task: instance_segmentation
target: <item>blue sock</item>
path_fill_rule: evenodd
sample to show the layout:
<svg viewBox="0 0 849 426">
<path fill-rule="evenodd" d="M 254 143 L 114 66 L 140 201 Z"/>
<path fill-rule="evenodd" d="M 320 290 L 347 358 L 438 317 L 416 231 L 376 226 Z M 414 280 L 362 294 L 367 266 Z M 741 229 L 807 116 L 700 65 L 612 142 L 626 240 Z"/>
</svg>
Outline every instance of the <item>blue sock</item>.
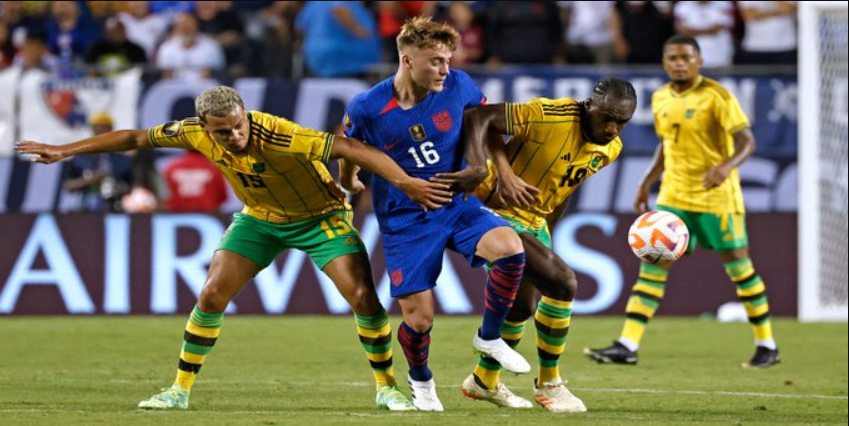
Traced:
<svg viewBox="0 0 849 426">
<path fill-rule="evenodd" d="M 493 340 L 501 337 L 501 327 L 512 305 L 522 279 L 525 263 L 525 253 L 521 253 L 499 259 L 492 263 L 485 289 L 485 309 L 482 324 L 478 333 L 483 340 Z"/>
<path fill-rule="evenodd" d="M 410 369 L 409 374 L 412 379 L 418 381 L 429 381 L 433 376 L 431 371 L 428 367 L 428 362 L 430 338 L 430 330 L 420 333 L 411 328 L 403 321 L 398 329 L 398 340 L 405 354 Z"/>
</svg>

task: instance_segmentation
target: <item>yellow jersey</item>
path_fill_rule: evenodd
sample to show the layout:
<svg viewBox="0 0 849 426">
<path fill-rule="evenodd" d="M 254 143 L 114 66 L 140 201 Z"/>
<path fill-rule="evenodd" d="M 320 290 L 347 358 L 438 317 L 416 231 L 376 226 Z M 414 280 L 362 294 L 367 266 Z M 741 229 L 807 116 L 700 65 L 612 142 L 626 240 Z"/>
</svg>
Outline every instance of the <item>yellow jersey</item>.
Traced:
<svg viewBox="0 0 849 426">
<path fill-rule="evenodd" d="M 745 213 L 739 174 L 735 168 L 727 180 L 717 187 L 705 190 L 702 182 L 703 176 L 712 167 L 720 164 L 734 155 L 733 134 L 751 126 L 734 95 L 714 80 L 700 76 L 693 87 L 681 93 L 676 93 L 668 83 L 653 93 L 652 104 L 656 131 L 663 144 L 664 160 L 664 169 L 660 192 L 656 203 L 683 210 L 706 213 Z"/>
<path fill-rule="evenodd" d="M 149 141 L 153 147 L 171 147 L 195 150 L 207 157 L 222 173 L 245 206 L 242 213 L 267 221 L 277 223 L 289 223 L 305 220 L 334 211 L 351 209 L 344 194 L 326 168 L 334 138 L 332 134 L 304 128 L 291 121 L 265 113 L 254 111 L 247 114 L 250 124 L 249 141 L 245 153 L 231 153 L 216 143 L 200 125 L 199 119 L 191 118 L 167 123 L 148 130 Z"/>
<path fill-rule="evenodd" d="M 511 137 L 507 152 L 513 171 L 528 184 L 537 187 L 540 191 L 531 207 L 526 209 L 521 207 L 501 205 L 495 193 L 497 177 L 493 164 L 489 163 L 489 175 L 473 194 L 498 213 L 512 218 L 531 229 L 540 229 L 545 223 L 545 218 L 570 196 L 584 180 L 615 160 L 621 152 L 622 142 L 619 136 L 605 146 L 591 143 L 581 130 L 580 103 L 570 98 L 555 99 L 538 98 L 525 103 L 506 103 L 506 128 Z"/>
</svg>

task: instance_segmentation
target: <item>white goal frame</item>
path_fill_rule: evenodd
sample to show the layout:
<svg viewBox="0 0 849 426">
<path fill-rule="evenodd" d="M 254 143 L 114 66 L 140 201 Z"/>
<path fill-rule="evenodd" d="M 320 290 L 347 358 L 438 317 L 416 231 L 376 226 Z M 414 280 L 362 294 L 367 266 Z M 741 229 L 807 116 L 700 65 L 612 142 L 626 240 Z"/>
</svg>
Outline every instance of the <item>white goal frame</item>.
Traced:
<svg viewBox="0 0 849 426">
<path fill-rule="evenodd" d="M 830 10 L 846 10 L 849 5 L 846 1 L 803 1 L 798 3 L 799 9 L 799 71 L 798 75 L 799 111 L 798 144 L 799 163 L 798 260 L 798 317 L 800 321 L 847 321 L 849 313 L 846 306 L 824 306 L 820 305 L 820 230 L 821 221 L 820 212 L 820 145 L 819 140 L 820 130 L 820 57 L 818 31 L 818 17 Z M 810 108 L 800 108 L 805 105 L 817 106 Z"/>
</svg>

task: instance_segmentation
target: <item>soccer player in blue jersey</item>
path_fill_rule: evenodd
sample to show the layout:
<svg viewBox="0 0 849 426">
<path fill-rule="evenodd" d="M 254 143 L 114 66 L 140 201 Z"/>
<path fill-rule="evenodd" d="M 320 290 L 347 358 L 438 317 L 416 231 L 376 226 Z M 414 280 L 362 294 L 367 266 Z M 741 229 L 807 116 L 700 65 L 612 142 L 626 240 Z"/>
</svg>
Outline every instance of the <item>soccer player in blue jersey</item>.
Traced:
<svg viewBox="0 0 849 426">
<path fill-rule="evenodd" d="M 477 352 L 494 358 L 509 371 L 522 374 L 531 370 L 528 362 L 502 340 L 500 329 L 512 304 L 524 271 L 525 255 L 521 240 L 509 224 L 482 204 L 478 199 L 457 193 L 452 202 L 437 210 L 427 211 L 406 199 L 397 187 L 378 176 L 373 177 L 373 203 L 384 239 L 387 268 L 392 283 L 391 294 L 399 300 L 404 320 L 399 329 L 398 338 L 410 366 L 409 380 L 414 402 L 419 410 L 442 411 L 443 407 L 437 396 L 432 373 L 428 367 L 428 353 L 434 314 L 433 290 L 440 272 L 445 249 L 451 249 L 465 256 L 472 265 L 493 264 L 485 288 L 485 310 L 482 324 L 473 338 L 473 346 Z M 397 38 L 400 56 L 398 73 L 355 98 L 349 105 L 344 121 L 347 135 L 365 141 L 390 156 L 411 176 L 424 179 L 438 179 L 437 174 L 458 172 L 486 176 L 486 167 L 467 168 L 460 133 L 465 109 L 482 104 L 486 98 L 467 73 L 449 70 L 449 64 L 460 37 L 454 29 L 425 17 L 408 20 Z M 339 182 L 349 190 L 363 188 L 356 176 L 357 167 L 342 161 Z"/>
</svg>

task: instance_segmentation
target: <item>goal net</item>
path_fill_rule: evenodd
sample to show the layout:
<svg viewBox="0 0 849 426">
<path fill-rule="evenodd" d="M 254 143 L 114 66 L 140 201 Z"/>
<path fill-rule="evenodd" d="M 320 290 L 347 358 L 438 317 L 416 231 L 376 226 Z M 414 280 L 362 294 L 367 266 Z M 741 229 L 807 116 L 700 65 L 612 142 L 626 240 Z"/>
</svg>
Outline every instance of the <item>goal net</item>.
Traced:
<svg viewBox="0 0 849 426">
<path fill-rule="evenodd" d="M 849 121 L 849 91 L 847 61 L 849 30 L 847 23 L 847 1 L 810 1 L 799 3 L 799 118 L 799 240 L 799 319 L 803 321 L 847 321 L 847 295 L 849 289 L 847 239 L 847 190 L 849 186 L 847 151 L 849 144 L 847 125 Z"/>
</svg>

